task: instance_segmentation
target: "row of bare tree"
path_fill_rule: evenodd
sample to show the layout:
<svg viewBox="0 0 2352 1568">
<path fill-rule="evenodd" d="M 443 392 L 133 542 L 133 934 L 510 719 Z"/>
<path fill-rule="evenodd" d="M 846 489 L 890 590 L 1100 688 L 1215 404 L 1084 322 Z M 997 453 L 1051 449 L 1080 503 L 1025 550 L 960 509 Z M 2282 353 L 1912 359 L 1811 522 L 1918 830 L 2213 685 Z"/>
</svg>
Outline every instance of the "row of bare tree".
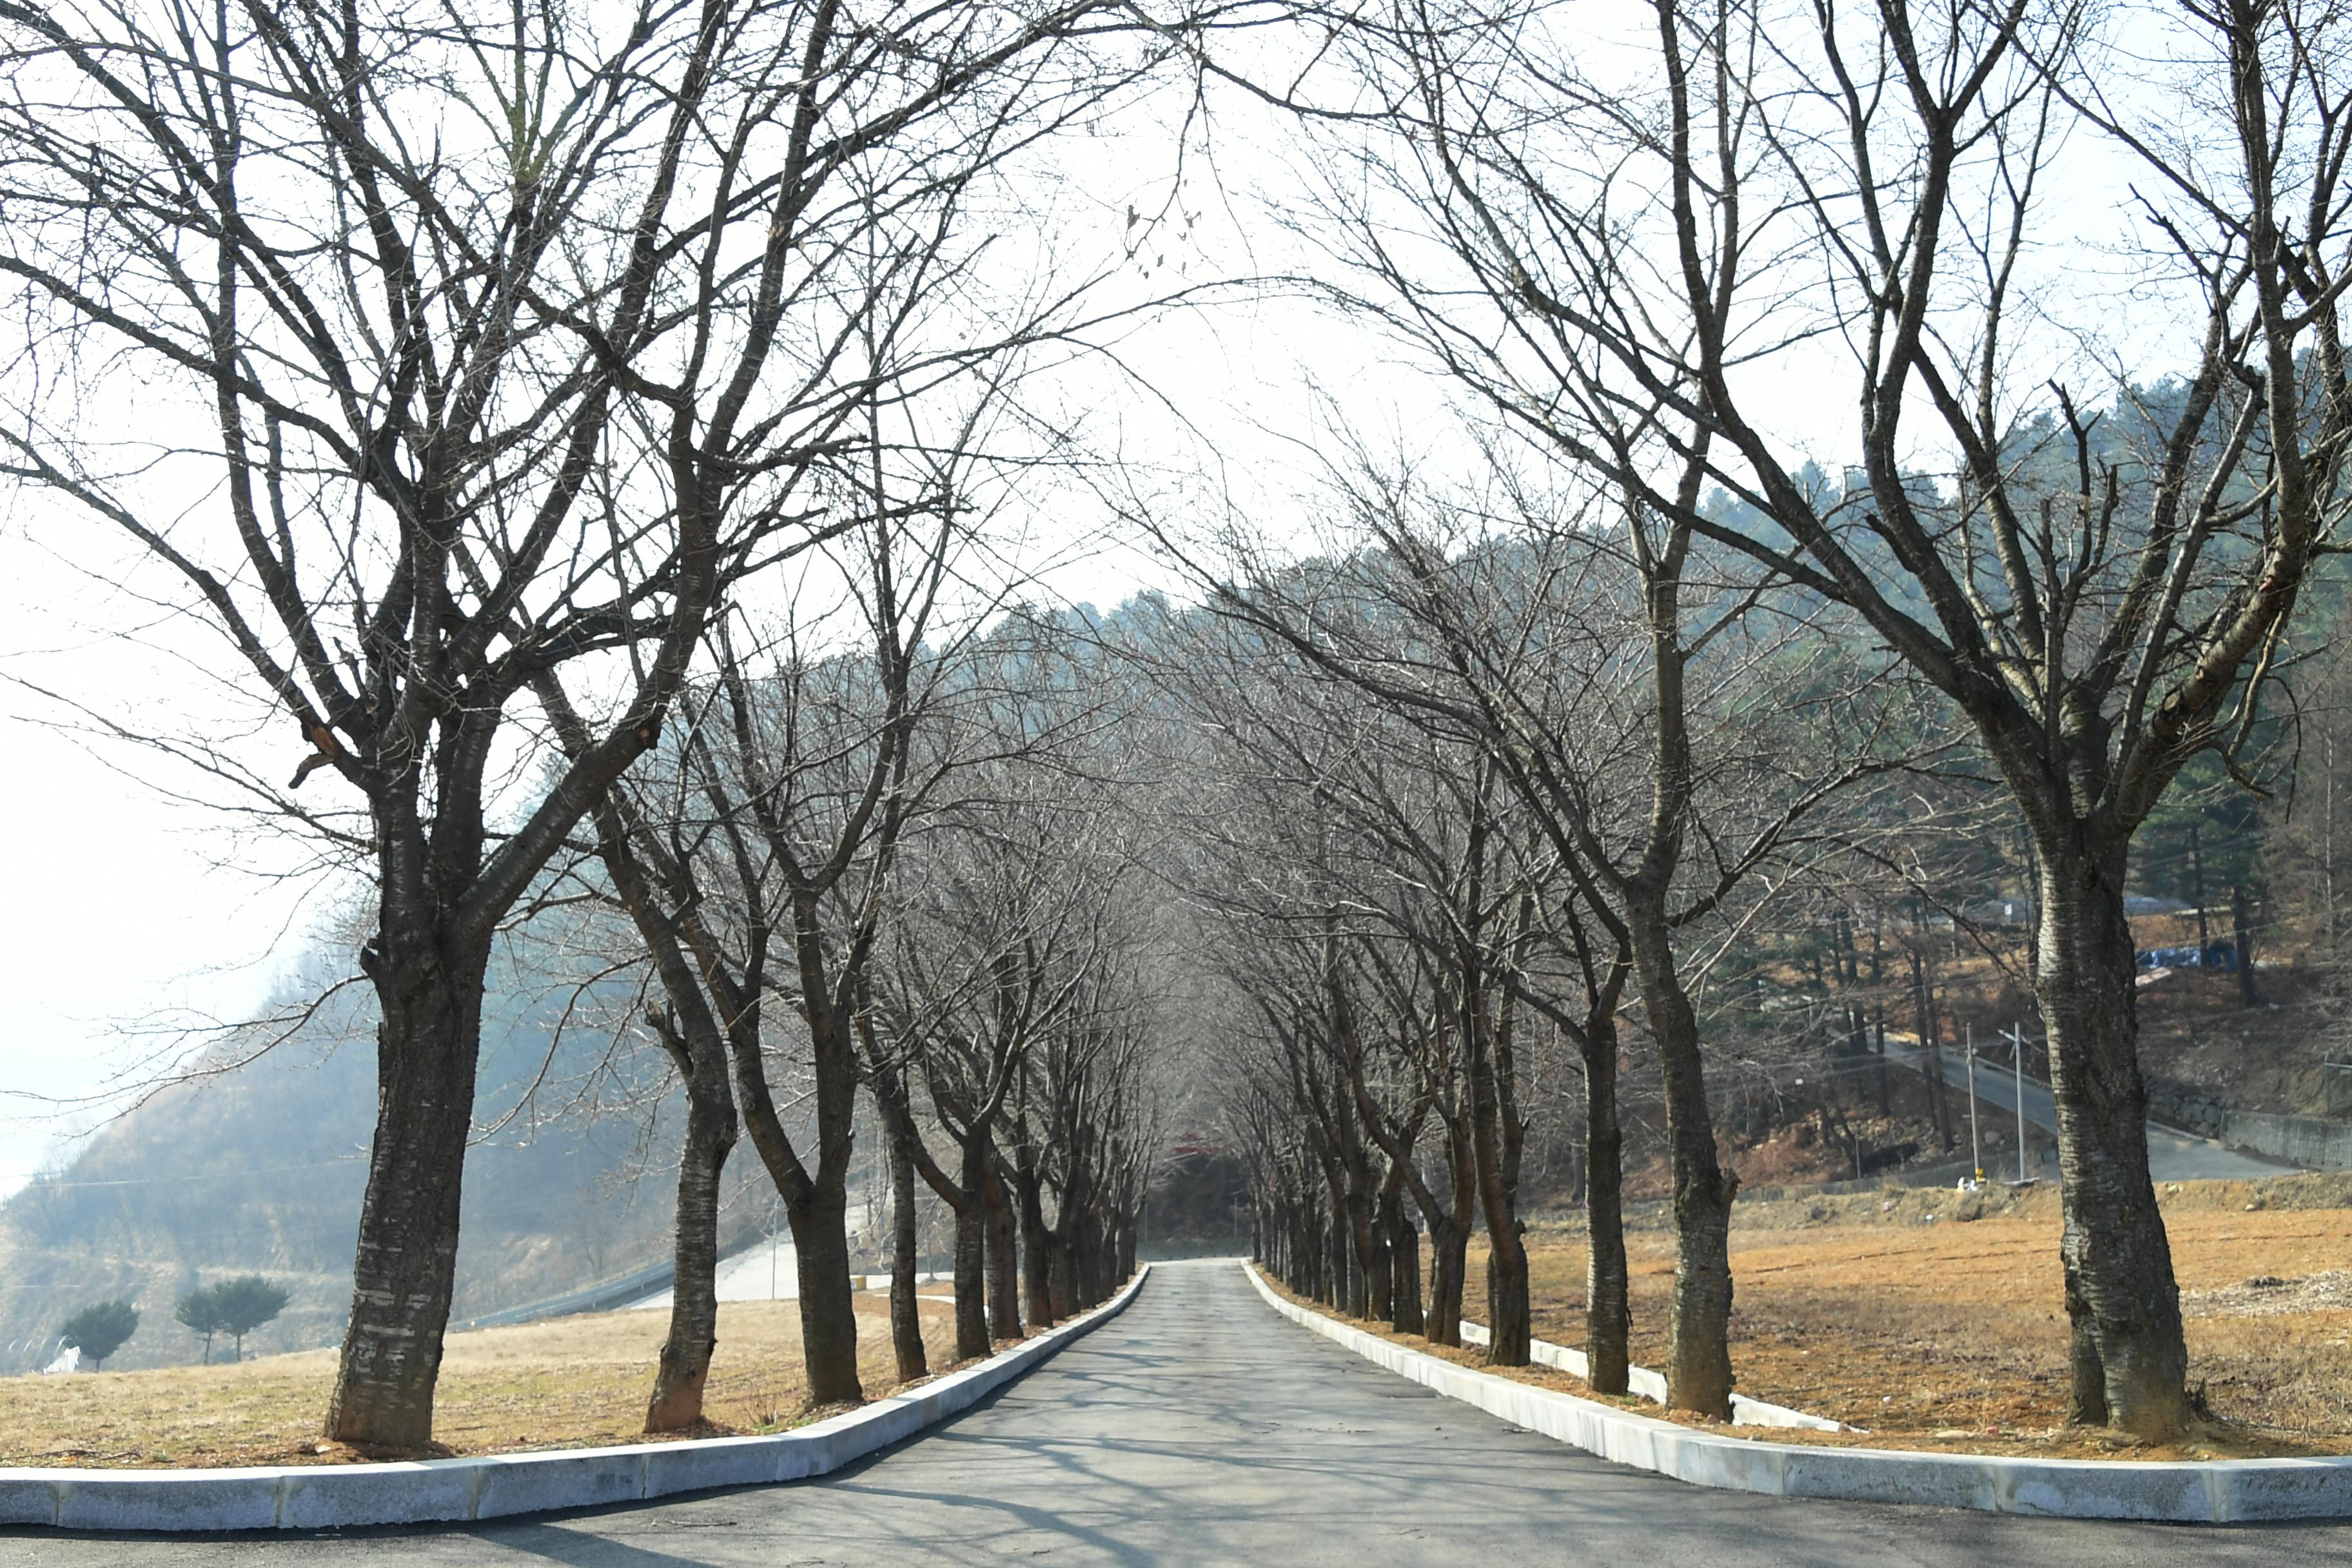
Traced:
<svg viewBox="0 0 2352 1568">
<path fill-rule="evenodd" d="M 1574 527 L 1439 537 L 1453 517 L 1402 491 L 1357 492 L 1373 544 L 1285 570 L 1261 564 L 1195 623 L 1167 682 L 1202 720 L 1200 897 L 1226 933 L 1224 971 L 1257 1024 L 1231 1064 L 1236 1142 L 1255 1165 L 1270 1262 L 1306 1289 L 1457 1343 L 1469 1241 L 1485 1230 L 1494 1361 L 1526 1363 L 1531 1309 L 1519 1207 L 1534 1082 L 1580 1079 L 1582 1166 L 1593 1236 L 1586 1335 L 1598 1387 L 1622 1392 L 1628 1336 L 1618 1079 L 1628 1009 L 1660 1070 L 1685 1228 L 1675 1317 L 1686 1398 L 1728 1402 L 1728 1174 L 1718 1167 L 1697 991 L 1730 941 L 1773 907 L 1783 871 L 1875 838 L 1862 800 L 1885 774 L 1931 764 L 1943 750 L 1913 690 L 1841 649 L 1833 621 L 1750 614 L 1753 596 L 1718 583 L 1711 637 L 1725 657 L 1684 689 L 1692 727 L 1727 744 L 1684 773 L 1696 855 L 1659 842 L 1649 790 L 1658 720 L 1639 567 Z M 1427 1305 L 1420 1288 L 1419 1231 L 1431 1247 Z M 1643 942 L 1660 948 L 1645 977 Z"/>
<path fill-rule="evenodd" d="M 290 783 L 226 721 L 105 725 L 191 763 L 307 840 L 312 863 L 367 879 L 376 916 L 360 960 L 378 1002 L 379 1110 L 330 1436 L 380 1449 L 416 1449 L 430 1441 L 492 943 L 586 831 L 660 971 L 660 1027 L 694 1107 L 681 1229 L 707 1247 L 707 1184 L 740 1120 L 788 1204 L 804 1264 L 812 1368 L 820 1397 L 855 1396 L 841 1193 L 856 1084 L 955 1050 L 954 987 L 868 1005 L 889 865 L 919 813 L 911 650 L 950 633 L 922 617 L 970 574 L 940 566 L 991 509 L 971 468 L 1031 458 L 1056 436 L 1018 407 L 1030 348 L 1083 341 L 1109 261 L 1072 266 L 1034 215 L 1039 149 L 1136 96 L 1169 54 L 1168 27 L 1213 28 L 1218 15 L 1078 0 L 853 8 L 834 0 L 627 0 L 615 7 L 282 5 L 238 0 L 219 6 L 1 5 L 0 202 L 12 331 L 0 466 L 69 522 L 94 521 L 113 542 L 65 550 L 121 591 L 194 612 L 152 635 L 163 659 L 217 673 L 273 736 L 291 722 L 303 749 Z M 1038 1043 L 1036 1033 L 1119 1034 L 1111 983 L 1060 953 L 1017 1052 L 983 1172 L 1060 1116 L 1102 1142 L 1074 1169 L 1031 1161 L 1024 1194 L 1059 1181 L 1064 1273 L 1097 1291 L 1133 1159 L 1117 1044 Z M 881 721 L 811 826 L 794 790 L 827 744 L 819 663 L 730 653 L 729 605 L 781 622 L 820 548 L 860 544 L 872 573 L 840 577 L 897 641 L 873 644 Z M 772 990 L 803 1027 L 815 1064 L 813 1136 L 796 1142 L 768 1084 L 761 1007 Z M 667 1354 L 658 1422 L 689 1408 L 709 1332 L 685 1323 Z M 929 555 L 906 567 L 895 531 L 928 530 Z M 694 824 L 665 808 L 713 791 Z M 707 1260 L 686 1258 L 682 1303 Z"/>
<path fill-rule="evenodd" d="M 1668 1381 L 1675 1405 L 1726 1413 L 1731 1180 L 1717 1155 L 1697 994 L 1715 947 L 1818 833 L 1823 804 L 1942 757 L 1963 728 L 2033 845 L 2036 989 L 2059 1108 L 2076 1415 L 2163 1437 L 2191 1417 L 2178 1293 L 2147 1171 L 2125 887 L 2135 834 L 2192 759 L 2241 764 L 2288 656 L 2297 597 L 2336 537 L 2352 401 L 2339 340 L 2352 111 L 2336 14 L 2315 0 L 1960 4 L 1663 0 L 1606 17 L 1557 0 L 1219 7 L 1059 0 L 849 12 L 834 0 L 625 4 L 607 10 L 0 5 L 1 271 L 24 343 L 5 383 L 0 469 L 117 540 L 126 590 L 196 613 L 160 621 L 161 652 L 212 668 L 223 637 L 243 689 L 304 744 L 291 784 L 186 731 L 140 730 L 369 877 L 378 916 L 361 959 L 379 1003 L 379 1115 L 331 1434 L 385 1448 L 429 1439 L 491 943 L 561 859 L 588 847 L 649 949 L 704 1170 L 739 1120 L 785 1200 L 807 1269 L 814 1393 L 845 1395 L 839 1230 L 856 1086 L 927 1106 L 951 1154 L 902 1156 L 986 1240 L 1031 1226 L 1024 1181 L 1082 1198 L 1043 1233 L 1118 1223 L 1133 1142 L 1101 1098 L 1133 1041 L 1103 908 L 1024 894 L 1030 847 L 1089 831 L 949 779 L 985 769 L 925 727 L 963 679 L 933 660 L 989 607 L 946 551 L 1067 435 L 1018 406 L 1027 350 L 1086 339 L 1097 277 L 1067 274 L 1024 198 L 1066 175 L 1041 160 L 1173 67 L 1288 117 L 1307 154 L 1278 199 L 1310 293 L 1415 354 L 1461 420 L 1444 463 L 1335 460 L 1337 551 L 1308 563 L 1193 515 L 1147 517 L 1221 616 L 1189 684 L 1208 777 L 1298 845 L 1203 844 L 1233 874 L 1193 879 L 1246 938 L 1232 966 L 1265 1016 L 1297 1141 L 1331 1190 L 1353 1247 L 1397 1261 L 1395 1203 L 1490 1231 L 1501 1303 L 1516 1290 L 1514 1062 L 1535 1017 L 1577 1047 L 1593 1095 L 1621 1008 L 1636 1011 L 1662 1077 L 1678 1245 Z M 827 561 L 854 605 L 855 721 L 827 713 L 835 631 L 791 647 L 804 576 Z M 762 1019 L 772 998 L 806 1036 L 810 1132 L 779 1109 Z M 1043 1128 L 1101 1145 L 1083 1176 L 1022 1169 Z M 1798 461 L 1811 406 L 1859 411 L 1819 468 Z M 1452 1163 L 1425 1194 L 1398 1149 L 1424 1131 Z M 665 1389 L 692 1383 L 700 1327 L 683 1322 Z M 1264 718 L 1355 698 L 1318 731 Z M 931 842 L 929 790 L 962 807 Z"/>
<path fill-rule="evenodd" d="M 961 558 L 943 534 L 955 523 L 944 502 L 860 508 L 863 648 L 813 655 L 798 627 L 750 652 L 722 632 L 712 681 L 689 683 L 661 744 L 597 803 L 582 858 L 549 882 L 551 900 L 575 888 L 626 913 L 647 971 L 646 1024 L 675 1068 L 688 1104 L 678 1169 L 673 1315 L 646 1419 L 652 1432 L 696 1426 L 716 1338 L 719 1219 L 726 1161 L 746 1132 L 792 1227 L 808 1395 L 818 1405 L 862 1400 L 848 1229 L 860 1093 L 878 1113 L 891 1180 L 892 1328 L 898 1379 L 928 1375 L 916 1294 L 919 1179 L 953 1215 L 957 1360 L 983 1355 L 1032 1329 L 1097 1303 L 1133 1267 L 1134 1230 L 1154 1145 L 1144 1049 L 1152 1010 L 1116 782 L 1086 770 L 1085 735 L 1108 719 L 1101 694 L 1070 691 L 1066 634 L 1016 615 L 975 639 L 928 636 L 940 586 Z M 589 742 L 551 679 L 541 699 L 572 747 Z"/>
<path fill-rule="evenodd" d="M 2216 753 L 2235 767 L 2291 648 L 2298 596 L 2339 533 L 2352 387 L 2341 349 L 2352 146 L 2342 17 L 2324 5 L 1654 1 L 1601 17 L 1549 2 L 1327 11 L 1318 40 L 1277 72 L 1234 68 L 1231 79 L 1295 111 L 1313 146 L 1286 216 L 1322 259 L 1307 282 L 1336 308 L 1377 324 L 1444 380 L 1485 460 L 1470 479 L 1411 482 L 1410 464 L 1344 474 L 1346 523 L 1377 553 L 1338 569 L 1339 587 L 1270 559 L 1254 530 L 1215 539 L 1182 519 L 1157 520 L 1222 608 L 1402 720 L 1476 750 L 1458 773 L 1507 798 L 1557 857 L 1615 960 L 1660 1059 L 1679 1240 L 1667 1377 L 1674 1405 L 1723 1415 L 1731 1387 L 1725 1230 L 1733 1192 L 1708 1115 L 1692 994 L 1706 921 L 1740 879 L 1767 869 L 1814 792 L 1897 763 L 1825 736 L 1819 767 L 1788 765 L 1792 788 L 1761 833 L 1727 831 L 1708 818 L 1702 782 L 1748 762 L 1772 715 L 1709 713 L 1703 683 L 1772 639 L 1740 634 L 1792 616 L 1826 627 L 1858 663 L 1930 697 L 1964 726 L 2032 841 L 2033 989 L 2047 1030 L 2062 1157 L 2073 1412 L 2151 1437 L 2179 1434 L 2192 1419 L 2179 1295 L 2148 1173 L 2126 891 L 2133 838 L 2182 769 Z M 1528 541 L 1535 558 L 1616 563 L 1622 618 L 1591 656 L 1534 609 L 1544 595 L 1489 594 L 1476 540 Z M 1601 668 L 1635 676 L 1641 722 L 1594 730 L 1563 700 Z M 1409 635 L 1369 647 L 1348 571 L 1384 574 Z M 1823 454 L 1836 476 L 1800 461 L 1813 401 L 1860 416 Z M 1607 792 L 1578 753 L 1622 736 L 1635 775 Z M 2087 258 L 2107 257 L 2124 280 L 2107 287 Z"/>
</svg>

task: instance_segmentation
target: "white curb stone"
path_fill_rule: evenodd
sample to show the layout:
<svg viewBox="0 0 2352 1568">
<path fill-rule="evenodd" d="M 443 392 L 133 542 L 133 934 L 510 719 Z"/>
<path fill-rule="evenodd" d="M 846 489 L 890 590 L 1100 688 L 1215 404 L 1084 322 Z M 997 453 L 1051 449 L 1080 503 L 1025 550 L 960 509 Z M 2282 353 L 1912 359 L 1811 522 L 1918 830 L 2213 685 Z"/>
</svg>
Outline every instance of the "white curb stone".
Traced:
<svg viewBox="0 0 2352 1568">
<path fill-rule="evenodd" d="M 1619 1462 L 1697 1485 L 1773 1495 L 1922 1504 L 2040 1516 L 2205 1523 L 2352 1517 L 2352 1458 L 2150 1462 L 2042 1459 L 1802 1446 L 1730 1436 L 1682 1426 L 1465 1367 L 1363 1331 L 1291 1302 L 1272 1290 L 1253 1267 L 1244 1265 L 1255 1288 L 1277 1312 L 1378 1364 L 1518 1426 Z"/>
<path fill-rule="evenodd" d="M 1831 1431 L 1851 1430 L 1841 1423 L 1807 1413 L 1750 1398 L 1735 1393 L 1732 1397 L 1732 1425 L 1804 1428 Z M 1532 1363 L 1562 1370 L 1580 1379 L 1589 1379 L 1587 1358 L 1583 1351 L 1532 1338 L 1528 1352 Z M 1628 1391 L 1661 1405 L 1667 1400 L 1665 1377 L 1654 1370 L 1635 1366 L 1628 1368 Z M 1458 1327 L 1464 1345 L 1486 1346 L 1492 1339 L 1487 1328 L 1464 1320 Z"/>
<path fill-rule="evenodd" d="M 971 1406 L 1127 1308 L 1150 1272 L 1147 1263 L 1112 1300 L 973 1366 L 806 1427 L 783 1434 L 409 1462 L 161 1471 L 0 1468 L 0 1524 L 54 1526 L 68 1530 L 186 1532 L 281 1529 L 298 1530 L 466 1521 L 641 1500 L 722 1487 L 784 1481 L 824 1475 L 889 1447 Z"/>
</svg>

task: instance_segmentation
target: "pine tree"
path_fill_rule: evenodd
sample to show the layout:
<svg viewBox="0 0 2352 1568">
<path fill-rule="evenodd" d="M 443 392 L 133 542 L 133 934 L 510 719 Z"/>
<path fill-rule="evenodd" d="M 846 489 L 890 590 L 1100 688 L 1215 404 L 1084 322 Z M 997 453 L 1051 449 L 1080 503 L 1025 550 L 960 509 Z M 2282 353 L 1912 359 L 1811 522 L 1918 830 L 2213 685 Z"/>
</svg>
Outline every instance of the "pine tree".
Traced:
<svg viewBox="0 0 2352 1568">
<path fill-rule="evenodd" d="M 208 1364 L 214 1339 L 224 1328 L 218 1286 L 198 1288 L 181 1297 L 176 1307 L 175 1316 L 179 1322 L 203 1337 L 204 1364 Z"/>
<path fill-rule="evenodd" d="M 274 1320 L 289 1301 L 289 1292 L 257 1275 L 247 1275 L 219 1282 L 212 1288 L 219 1317 L 220 1330 L 235 1339 L 235 1358 L 241 1362 L 243 1338 L 255 1329 Z"/>
<path fill-rule="evenodd" d="M 68 1318 L 59 1331 L 65 1344 L 81 1350 L 96 1370 L 135 1333 L 140 1316 L 134 1306 L 125 1300 L 89 1304 Z"/>
</svg>

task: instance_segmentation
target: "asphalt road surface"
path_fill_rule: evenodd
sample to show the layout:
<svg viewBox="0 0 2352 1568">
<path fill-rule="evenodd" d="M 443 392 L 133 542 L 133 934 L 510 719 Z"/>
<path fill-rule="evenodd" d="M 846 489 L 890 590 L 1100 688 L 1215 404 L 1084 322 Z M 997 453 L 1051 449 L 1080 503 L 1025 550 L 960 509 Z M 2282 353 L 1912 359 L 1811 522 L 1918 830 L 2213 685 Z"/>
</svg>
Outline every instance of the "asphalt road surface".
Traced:
<svg viewBox="0 0 2352 1568">
<path fill-rule="evenodd" d="M 0 1564 L 82 1565 L 563 1564 L 590 1568 L 912 1563 L 1384 1565 L 1409 1564 L 1849 1565 L 1890 1568 L 1911 1564 L 2352 1564 L 2352 1526 L 2175 1527 L 2027 1520 L 1936 1510 L 1777 1500 L 1698 1489 L 1603 1462 L 1433 1394 L 1281 1320 L 1256 1298 L 1235 1263 L 1160 1264 L 1132 1308 L 992 1400 L 896 1450 L 828 1479 L 457 1529 L 171 1540 L 0 1533 Z"/>
<path fill-rule="evenodd" d="M 2299 1166 L 2239 1152 L 2214 1140 L 2184 1132 L 2150 1121 L 2147 1127 L 2151 1180 L 2262 1179 L 2294 1173 Z M 2018 1110 L 2018 1082 L 2010 1068 L 1979 1060 L 1974 1079 L 1977 1098 L 2012 1118 Z M 2022 1080 L 2025 1121 L 2054 1134 L 2056 1123 L 2053 1096 L 2047 1085 L 2028 1077 Z M 1984 1152 L 1988 1177 L 2005 1180 L 2016 1174 L 2014 1145 Z M 1946 1082 L 1965 1092 L 1968 1088 L 1968 1065 L 1964 1054 L 1947 1049 L 1939 1059 Z M 1925 1051 L 1888 1039 L 1888 1058 L 1927 1074 L 1928 1068 Z M 1965 1154 L 1966 1124 L 1958 1129 Z M 2038 1176 L 2054 1173 L 2048 1167 L 2032 1173 Z"/>
</svg>

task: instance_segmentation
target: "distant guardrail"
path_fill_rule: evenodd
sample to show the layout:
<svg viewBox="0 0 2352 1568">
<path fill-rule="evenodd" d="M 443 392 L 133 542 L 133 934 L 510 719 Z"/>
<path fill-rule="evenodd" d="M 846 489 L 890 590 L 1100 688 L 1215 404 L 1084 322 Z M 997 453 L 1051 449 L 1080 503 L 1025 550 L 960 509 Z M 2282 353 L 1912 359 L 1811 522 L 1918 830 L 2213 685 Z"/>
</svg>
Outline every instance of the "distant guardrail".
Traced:
<svg viewBox="0 0 2352 1568">
<path fill-rule="evenodd" d="M 671 1287 L 675 1279 L 675 1259 L 667 1259 L 625 1275 L 614 1277 L 566 1293 L 513 1306 L 450 1324 L 451 1331 L 511 1325 L 556 1317 L 614 1310 Z"/>
</svg>

